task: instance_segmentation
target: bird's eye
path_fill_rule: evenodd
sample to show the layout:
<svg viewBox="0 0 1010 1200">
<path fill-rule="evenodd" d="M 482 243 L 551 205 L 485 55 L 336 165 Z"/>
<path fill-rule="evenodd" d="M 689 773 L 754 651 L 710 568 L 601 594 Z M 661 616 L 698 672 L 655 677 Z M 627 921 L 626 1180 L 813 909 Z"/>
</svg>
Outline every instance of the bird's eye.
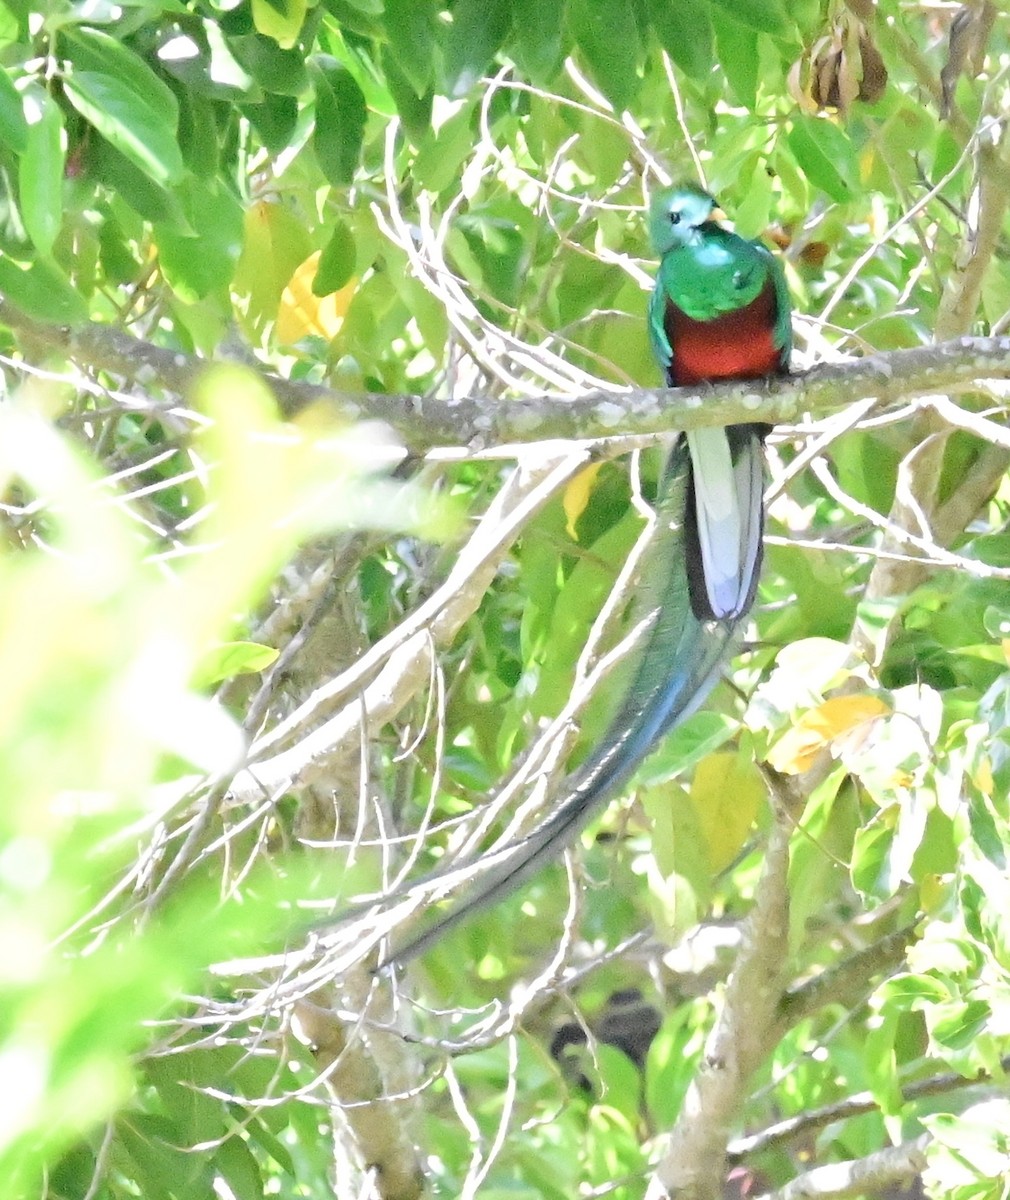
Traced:
<svg viewBox="0 0 1010 1200">
<path fill-rule="evenodd" d="M 669 214 L 669 218 L 671 225 L 676 225 L 680 223 L 681 218 L 681 214 L 677 211 L 671 211 Z"/>
</svg>

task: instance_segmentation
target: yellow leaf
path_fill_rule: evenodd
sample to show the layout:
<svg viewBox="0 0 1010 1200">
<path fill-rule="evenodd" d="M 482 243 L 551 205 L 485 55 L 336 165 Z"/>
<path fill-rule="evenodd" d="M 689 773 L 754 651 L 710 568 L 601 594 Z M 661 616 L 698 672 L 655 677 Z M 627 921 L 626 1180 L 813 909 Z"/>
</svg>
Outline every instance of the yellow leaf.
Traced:
<svg viewBox="0 0 1010 1200">
<path fill-rule="evenodd" d="M 316 335 L 331 341 L 339 331 L 356 290 L 358 280 L 354 277 L 341 289 L 322 297 L 316 296 L 312 290 L 312 282 L 315 276 L 321 252 L 316 252 L 302 262 L 291 277 L 282 295 L 277 317 L 276 336 L 281 343 L 292 344 L 307 336 Z"/>
<path fill-rule="evenodd" d="M 866 694 L 833 697 L 803 714 L 769 751 L 768 763 L 777 770 L 787 774 L 798 774 L 810 769 L 819 753 L 836 741 L 890 713 L 888 705 L 878 697 Z"/>
<path fill-rule="evenodd" d="M 232 287 L 246 332 L 255 340 L 275 321 L 281 297 L 293 273 L 311 251 L 311 243 L 306 229 L 292 211 L 282 204 L 261 200 L 251 205 L 245 214 L 243 250 L 237 265 Z"/>
<path fill-rule="evenodd" d="M 704 757 L 696 767 L 690 793 L 704 842 L 712 873 L 718 873 L 731 863 L 744 845 L 766 795 L 765 786 L 753 762 L 737 752 L 720 751 Z"/>
<path fill-rule="evenodd" d="M 567 519 L 566 530 L 571 538 L 577 542 L 576 524 L 587 505 L 597 476 L 603 464 L 599 463 L 589 466 L 577 474 L 564 491 L 563 506 Z"/>
<path fill-rule="evenodd" d="M 800 727 L 792 727 L 770 749 L 767 758 L 769 765 L 779 772 L 787 774 L 800 774 L 812 767 L 825 744 L 822 737 L 808 729 Z"/>
</svg>

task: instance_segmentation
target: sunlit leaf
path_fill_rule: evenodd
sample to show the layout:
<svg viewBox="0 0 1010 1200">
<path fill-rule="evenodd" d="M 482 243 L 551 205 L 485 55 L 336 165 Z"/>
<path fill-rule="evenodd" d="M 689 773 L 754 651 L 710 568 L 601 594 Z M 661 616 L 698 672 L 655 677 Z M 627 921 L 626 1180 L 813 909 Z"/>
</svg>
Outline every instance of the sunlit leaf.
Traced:
<svg viewBox="0 0 1010 1200">
<path fill-rule="evenodd" d="M 316 252 L 298 266 L 283 291 L 277 315 L 277 337 L 282 343 L 292 344 L 307 336 L 317 335 L 331 340 L 339 332 L 357 287 L 357 280 L 353 279 L 338 291 L 318 297 L 312 287 L 317 273 L 321 252 Z"/>
<path fill-rule="evenodd" d="M 302 27 L 308 7 L 308 0 L 250 0 L 254 23 L 258 32 L 276 41 L 282 49 L 289 49 L 295 44 Z"/>
<path fill-rule="evenodd" d="M 768 755 L 770 765 L 786 774 L 798 774 L 810 768 L 820 753 L 842 736 L 871 723 L 890 713 L 891 709 L 881 698 L 870 695 L 852 695 L 832 698 L 802 714 L 789 730 L 775 743 Z"/>
<path fill-rule="evenodd" d="M 66 95 L 75 108 L 114 146 L 156 182 L 163 185 L 177 182 L 183 174 L 184 166 L 174 123 L 166 118 L 164 111 L 151 106 L 145 96 L 132 90 L 130 83 L 112 75 L 76 71 L 63 82 Z"/>
<path fill-rule="evenodd" d="M 19 198 L 22 217 L 28 234 L 42 255 L 49 255 L 63 219 L 64 130 L 62 113 L 57 105 L 42 88 L 34 87 L 23 97 L 26 122 L 26 139 L 18 170 Z"/>
</svg>

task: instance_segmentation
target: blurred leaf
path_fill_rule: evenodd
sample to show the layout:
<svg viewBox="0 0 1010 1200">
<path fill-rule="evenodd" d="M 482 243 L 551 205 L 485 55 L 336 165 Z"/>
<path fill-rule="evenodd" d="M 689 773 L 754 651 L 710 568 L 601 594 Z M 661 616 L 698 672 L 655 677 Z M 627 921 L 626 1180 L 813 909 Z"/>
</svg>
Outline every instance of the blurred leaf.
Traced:
<svg viewBox="0 0 1010 1200">
<path fill-rule="evenodd" d="M 638 90 L 639 82 L 637 71 L 639 52 L 639 35 L 632 9 L 621 0 L 569 0 L 568 17 L 575 41 L 584 55 L 592 78 L 619 113 L 628 107 Z"/>
<path fill-rule="evenodd" d="M 232 1136 L 223 1141 L 214 1157 L 214 1165 L 227 1182 L 236 1200 L 262 1200 L 264 1194 L 264 1182 L 255 1159 L 245 1142 L 239 1136 Z"/>
<path fill-rule="evenodd" d="M 419 183 L 432 192 L 440 192 L 458 179 L 462 163 L 472 148 L 474 139 L 472 106 L 464 105 L 434 130 L 430 131 L 421 141 L 414 164 L 414 173 Z"/>
<path fill-rule="evenodd" d="M 197 668 L 194 678 L 194 686 L 203 687 L 243 673 L 257 673 L 266 669 L 278 658 L 278 652 L 275 648 L 248 641 L 235 641 L 220 644 L 205 656 Z"/>
<path fill-rule="evenodd" d="M 810 768 L 820 753 L 845 734 L 871 723 L 890 713 L 890 707 L 878 697 L 866 694 L 834 697 L 805 712 L 794 722 L 793 727 L 780 737 L 768 753 L 768 763 L 776 769 L 787 774 L 798 774 Z"/>
<path fill-rule="evenodd" d="M 513 0 L 512 6 L 516 44 L 513 50 L 522 67 L 534 83 L 544 86 L 552 80 L 560 68 L 563 57 L 563 32 L 564 0 Z"/>
<path fill-rule="evenodd" d="M 225 287 L 231 280 L 242 248 L 243 228 L 243 212 L 235 196 L 221 182 L 192 179 L 188 181 L 186 200 L 193 226 L 199 230 L 199 236 L 182 236 L 170 227 L 155 228 L 155 234 L 161 267 L 174 291 L 182 298 L 191 302 L 201 299 L 214 290 Z"/>
<path fill-rule="evenodd" d="M 0 291 L 16 307 L 30 317 L 63 325 L 72 325 L 87 319 L 86 303 L 59 269 L 49 263 L 39 262 L 27 268 L 20 268 L 9 259 L 0 255 Z"/>
<path fill-rule="evenodd" d="M 307 90 L 310 82 L 304 55 L 296 49 L 283 49 L 274 37 L 258 33 L 230 38 L 229 46 L 236 57 L 267 93 L 298 97 Z M 304 12 L 305 4 L 288 5 L 289 15 L 293 16 L 300 6 Z M 273 0 L 262 0 L 263 7 L 270 7 Z"/>
<path fill-rule="evenodd" d="M 672 4 L 664 0 L 649 0 L 649 15 L 660 43 L 674 61 L 689 77 L 701 81 L 711 74 L 716 61 L 712 25 L 707 0 L 687 0 Z"/>
<path fill-rule="evenodd" d="M 115 78 L 130 93 L 143 99 L 145 106 L 162 126 L 174 131 L 178 120 L 178 104 L 175 94 L 165 82 L 145 61 L 120 39 L 103 30 L 78 26 L 61 32 L 61 45 L 67 53 L 71 68 L 70 77 L 85 73 Z"/>
<path fill-rule="evenodd" d="M 63 180 L 64 168 L 63 119 L 59 107 L 42 88 L 32 86 L 24 96 L 24 107 L 27 124 L 27 138 L 20 161 L 18 176 L 20 209 L 25 228 L 41 255 L 49 256 L 63 220 Z"/>
<path fill-rule="evenodd" d="M 759 69 L 758 32 L 729 18 L 723 8 L 710 9 L 715 36 L 719 63 L 734 96 L 738 102 L 751 110 L 756 106 Z"/>
<path fill-rule="evenodd" d="M 664 738 L 661 745 L 651 754 L 639 771 L 639 778 L 647 785 L 661 782 L 688 770 L 703 758 L 713 753 L 733 737 L 737 730 L 737 723 L 720 712 L 702 710 L 694 714 L 679 725 Z"/>
<path fill-rule="evenodd" d="M 328 242 L 320 254 L 317 272 L 312 284 L 312 289 L 315 294 L 321 296 L 326 295 L 343 287 L 349 282 L 354 272 L 356 260 L 356 245 L 353 232 L 345 221 L 337 221 L 334 226 Z"/>
<path fill-rule="evenodd" d="M 299 108 L 297 100 L 293 97 L 285 95 L 269 95 L 262 103 L 243 106 L 243 112 L 253 126 L 266 148 L 273 154 L 279 154 L 289 146 L 297 130 Z"/>
<path fill-rule="evenodd" d="M 488 68 L 510 29 L 513 12 L 512 0 L 457 0 L 452 9 L 452 22 L 444 46 L 444 75 L 447 94 L 451 97 L 462 97 L 471 92 Z"/>
<path fill-rule="evenodd" d="M 437 18 L 439 7 L 437 0 L 385 0 L 385 30 L 398 66 L 419 97 L 425 94 L 434 76 Z"/>
<path fill-rule="evenodd" d="M 711 754 L 698 763 L 691 783 L 690 800 L 695 808 L 712 875 L 717 874 L 731 864 L 745 843 L 766 796 L 766 787 L 752 759 L 734 751 Z"/>
<path fill-rule="evenodd" d="M 360 88 L 348 70 L 329 56 L 319 55 L 308 62 L 314 88 L 316 109 L 313 145 L 319 165 L 328 181 L 335 187 L 343 187 L 352 182 L 360 157 L 366 118 L 365 100 Z"/>
<path fill-rule="evenodd" d="M 598 462 L 581 471 L 566 487 L 563 496 L 563 505 L 566 518 L 566 531 L 573 541 L 577 540 L 576 524 L 587 506 L 594 484 L 603 464 Z"/>
<path fill-rule="evenodd" d="M 187 219 L 183 206 L 176 191 L 167 189 L 156 183 L 127 157 L 101 137 L 96 136 L 92 147 L 93 169 L 106 187 L 113 191 L 140 216 L 151 223 L 171 228 L 181 234 L 195 234 Z"/>
<path fill-rule="evenodd" d="M 17 91 L 7 71 L 0 71 L 0 140 L 13 151 L 20 154 L 25 150 L 28 138 L 28 126 L 24 111 L 22 94 Z"/>
<path fill-rule="evenodd" d="M 305 226 L 286 205 L 261 200 L 251 205 L 245 213 L 243 247 L 234 275 L 233 290 L 244 302 L 245 313 L 252 330 L 258 330 L 263 323 L 275 321 L 283 292 L 300 264 L 310 256 L 311 243 Z"/>
<path fill-rule="evenodd" d="M 760 32 L 778 34 L 787 32 L 790 24 L 783 0 L 711 0 L 736 21 Z"/>
<path fill-rule="evenodd" d="M 386 83 L 408 135 L 416 145 L 430 129 L 433 105 L 433 95 L 430 89 L 419 94 L 404 72 L 398 60 L 387 47 L 383 47 L 381 61 Z"/>
<path fill-rule="evenodd" d="M 308 6 L 308 0 L 251 0 L 251 8 L 254 22 L 258 33 L 274 40 L 283 49 L 290 49 L 296 42 L 304 21 Z"/>
</svg>

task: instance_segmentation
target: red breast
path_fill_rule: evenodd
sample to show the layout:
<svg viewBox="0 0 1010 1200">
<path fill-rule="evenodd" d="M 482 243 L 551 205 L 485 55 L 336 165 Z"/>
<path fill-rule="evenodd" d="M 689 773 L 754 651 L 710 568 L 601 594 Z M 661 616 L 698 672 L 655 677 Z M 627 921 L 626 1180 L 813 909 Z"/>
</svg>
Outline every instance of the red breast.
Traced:
<svg viewBox="0 0 1010 1200">
<path fill-rule="evenodd" d="M 665 322 L 666 334 L 675 352 L 669 374 L 669 383 L 674 386 L 688 386 L 703 382 L 724 379 L 747 379 L 765 377 L 780 372 L 780 352 L 773 340 L 776 310 L 774 288 L 771 282 L 748 306 L 705 321 L 694 320 L 668 301 Z"/>
</svg>

